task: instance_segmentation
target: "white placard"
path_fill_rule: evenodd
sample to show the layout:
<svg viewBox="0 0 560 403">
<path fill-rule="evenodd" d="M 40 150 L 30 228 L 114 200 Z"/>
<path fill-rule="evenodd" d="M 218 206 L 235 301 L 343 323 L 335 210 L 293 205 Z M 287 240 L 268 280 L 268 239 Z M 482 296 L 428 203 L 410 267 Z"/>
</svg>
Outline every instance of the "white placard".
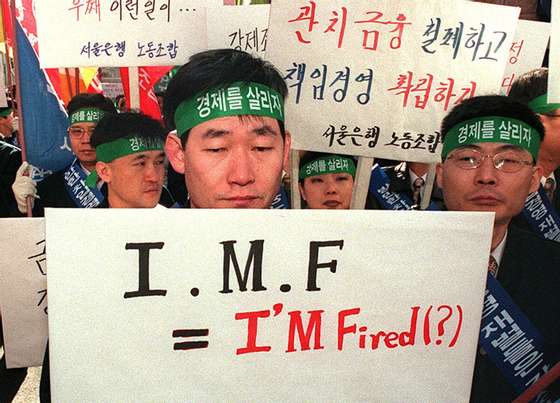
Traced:
<svg viewBox="0 0 560 403">
<path fill-rule="evenodd" d="M 0 57 L 0 107 L 6 107 L 7 105 L 6 93 L 5 82 L 4 67 L 3 54 L 1 54 Z"/>
<path fill-rule="evenodd" d="M 179 65 L 185 63 L 190 55 L 207 48 L 206 24 L 206 3 L 187 0 L 158 0 L 142 2 L 131 2 L 123 0 L 105 0 L 87 1 L 59 0 L 54 2 L 40 1 L 35 3 L 41 67 L 52 67 L 105 66 L 158 66 Z"/>
<path fill-rule="evenodd" d="M 54 401 L 385 401 L 468 401 L 477 344 L 493 219 L 492 213 L 421 213 L 377 211 L 185 210 L 109 210 L 47 209 L 47 254 L 49 258 L 49 322 L 52 396 Z M 248 259 L 251 275 L 244 275 Z M 247 291 L 239 291 L 244 281 Z"/>
<path fill-rule="evenodd" d="M 0 256 L 0 304 L 7 368 L 38 366 L 42 365 L 48 333 L 47 328 L 47 306 L 45 240 L 44 218 L 11 218 L 9 219 L 0 219 L 0 242 L 2 249 Z"/>
<path fill-rule="evenodd" d="M 548 44 L 550 36 L 550 23 L 526 20 L 519 20 L 514 40 L 511 46 L 507 65 L 501 84 L 501 93 L 507 95 L 511 88 L 512 83 L 522 74 L 534 69 L 541 67 Z"/>
<path fill-rule="evenodd" d="M 463 99 L 471 96 L 498 92 L 520 9 L 479 3 L 459 1 L 421 2 L 413 0 L 400 1 L 334 0 L 320 2 L 304 0 L 275 0 L 271 6 L 267 59 L 271 61 L 285 74 L 290 92 L 286 110 L 287 124 L 293 135 L 294 148 L 299 149 L 413 161 L 434 162 L 439 160 L 439 128 L 442 117 Z"/>
<path fill-rule="evenodd" d="M 551 3 L 551 22 L 552 30 L 550 43 L 549 64 L 548 99 L 548 103 L 560 103 L 560 4 L 556 1 Z"/>
<path fill-rule="evenodd" d="M 264 57 L 268 39 L 268 26 L 270 7 L 267 3 L 262 5 L 222 6 L 213 8 L 207 15 L 208 35 L 208 46 L 211 49 L 226 48 L 232 48 L 244 51 L 260 57 Z"/>
</svg>

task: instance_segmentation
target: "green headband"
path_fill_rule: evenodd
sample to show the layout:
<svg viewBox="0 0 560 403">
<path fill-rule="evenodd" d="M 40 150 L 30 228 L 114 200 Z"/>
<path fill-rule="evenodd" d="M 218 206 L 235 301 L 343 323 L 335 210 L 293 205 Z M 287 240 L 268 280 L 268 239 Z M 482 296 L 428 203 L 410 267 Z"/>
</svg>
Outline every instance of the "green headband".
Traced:
<svg viewBox="0 0 560 403">
<path fill-rule="evenodd" d="M 351 158 L 338 155 L 327 155 L 316 159 L 307 163 L 300 169 L 299 176 L 300 181 L 313 176 L 335 173 L 347 173 L 354 177 L 356 169 L 354 162 Z"/>
<path fill-rule="evenodd" d="M 0 111 L 0 117 L 6 117 L 12 113 L 13 109 L 9 107 L 5 108 L 1 108 Z"/>
<path fill-rule="evenodd" d="M 98 108 L 83 108 L 75 112 L 70 115 L 70 125 L 77 123 L 98 123 L 104 115 L 105 113 L 104 111 Z"/>
<path fill-rule="evenodd" d="M 283 98 L 277 91 L 265 85 L 252 82 L 243 82 L 239 81 L 222 88 L 215 88 L 197 95 L 179 104 L 174 115 L 174 120 L 178 135 L 183 136 L 188 130 L 204 122 L 221 117 L 231 116 L 246 115 L 268 116 L 284 122 Z"/>
<path fill-rule="evenodd" d="M 488 116 L 486 117 L 480 117 L 461 122 L 450 129 L 446 135 L 443 145 L 442 157 L 445 159 L 450 152 L 459 147 L 472 144 L 489 142 L 498 143 L 506 143 L 526 149 L 533 157 L 536 161 L 540 144 L 540 136 L 537 130 L 524 122 L 513 118 L 494 116 Z"/>
<path fill-rule="evenodd" d="M 96 155 L 97 161 L 108 163 L 118 158 L 137 153 L 156 150 L 163 150 L 163 140 L 158 138 L 147 138 L 134 135 L 131 136 L 120 138 L 113 141 L 101 144 L 96 147 Z M 98 179 L 98 174 L 94 169 L 86 180 L 86 184 L 91 188 L 95 187 Z"/>
<path fill-rule="evenodd" d="M 544 113 L 552 111 L 560 108 L 560 103 L 547 103 L 548 96 L 547 92 L 529 102 L 528 105 L 535 113 Z"/>
</svg>

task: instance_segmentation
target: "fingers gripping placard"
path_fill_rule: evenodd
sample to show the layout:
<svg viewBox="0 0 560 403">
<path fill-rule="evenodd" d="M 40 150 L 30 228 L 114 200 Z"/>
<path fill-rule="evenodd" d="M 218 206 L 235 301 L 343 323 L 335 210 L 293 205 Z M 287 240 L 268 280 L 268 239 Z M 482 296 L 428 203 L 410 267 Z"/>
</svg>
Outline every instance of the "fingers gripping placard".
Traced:
<svg viewBox="0 0 560 403">
<path fill-rule="evenodd" d="M 163 211 L 113 210 L 80 212 L 56 209 L 47 211 L 47 253 L 49 260 L 49 318 L 52 392 L 54 400 L 104 401 L 247 400 L 394 400 L 468 401 L 477 341 L 492 222 L 492 214 L 418 214 L 354 211 L 279 211 L 174 210 Z M 382 386 L 371 389 L 371 379 L 383 379 Z M 126 380 L 115 382 L 119 373 L 127 373 Z"/>
</svg>

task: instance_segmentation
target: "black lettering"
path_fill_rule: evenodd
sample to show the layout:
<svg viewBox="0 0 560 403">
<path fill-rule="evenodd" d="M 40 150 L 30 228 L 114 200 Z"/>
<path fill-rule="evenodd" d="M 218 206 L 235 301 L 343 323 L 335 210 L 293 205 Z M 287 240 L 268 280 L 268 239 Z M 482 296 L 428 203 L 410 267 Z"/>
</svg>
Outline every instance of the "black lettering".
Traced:
<svg viewBox="0 0 560 403">
<path fill-rule="evenodd" d="M 319 291 L 320 289 L 317 285 L 317 270 L 321 268 L 329 268 L 332 273 L 336 273 L 337 260 L 332 260 L 327 263 L 318 263 L 319 248 L 326 247 L 333 247 L 338 246 L 341 251 L 344 244 L 344 240 L 338 240 L 336 241 L 322 241 L 324 242 L 312 241 L 310 243 L 310 255 L 308 269 L 308 274 L 307 291 Z"/>
<path fill-rule="evenodd" d="M 149 255 L 151 249 L 162 249 L 165 242 L 157 242 L 153 243 L 128 243 L 124 246 L 126 250 L 139 250 L 139 283 L 138 290 L 126 292 L 123 294 L 125 299 L 129 298 L 151 296 L 165 296 L 167 292 L 166 290 L 158 289 L 150 289 L 149 282 Z"/>
<path fill-rule="evenodd" d="M 252 283 L 252 291 L 262 291 L 267 289 L 262 284 L 262 265 L 264 240 L 255 240 L 250 242 L 251 245 L 243 275 L 240 270 L 238 261 L 236 257 L 234 245 L 237 242 L 233 240 L 221 242 L 224 250 L 223 269 L 223 288 L 219 293 L 232 293 L 233 291 L 229 285 L 230 262 L 232 262 L 236 275 L 240 291 L 247 291 L 247 284 L 251 266 L 253 266 Z"/>
</svg>

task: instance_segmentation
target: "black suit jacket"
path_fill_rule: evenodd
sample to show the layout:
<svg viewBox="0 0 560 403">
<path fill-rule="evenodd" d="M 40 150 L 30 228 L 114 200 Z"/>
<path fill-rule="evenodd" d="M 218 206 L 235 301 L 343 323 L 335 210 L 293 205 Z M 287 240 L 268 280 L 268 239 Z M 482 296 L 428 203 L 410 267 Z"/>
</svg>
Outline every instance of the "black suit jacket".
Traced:
<svg viewBox="0 0 560 403">
<path fill-rule="evenodd" d="M 14 195 L 11 187 L 15 179 L 16 173 L 22 162 L 21 152 L 20 149 L 3 141 L 0 141 L 0 217 L 20 216 L 19 215 Z"/>
<path fill-rule="evenodd" d="M 405 164 L 400 164 L 395 166 L 391 166 L 383 168 L 389 179 L 389 191 L 396 193 L 403 193 L 409 197 L 412 201 L 413 195 L 411 184 L 411 180 L 408 169 Z M 434 182 L 434 186 L 432 190 L 431 201 L 435 203 L 441 211 L 444 209 L 443 195 L 441 190 Z M 366 209 L 384 209 L 380 202 L 376 198 L 373 194 L 369 194 L 366 205 Z"/>
<path fill-rule="evenodd" d="M 498 280 L 512 298 L 518 307 L 527 317 L 539 331 L 545 340 L 545 346 L 554 365 L 560 358 L 560 244 L 542 239 L 532 233 L 510 226 L 505 247 L 498 273 Z M 478 351 L 475 366 L 473 383 L 471 393 L 471 402 L 512 402 L 519 394 L 508 383 L 488 356 Z"/>
</svg>

